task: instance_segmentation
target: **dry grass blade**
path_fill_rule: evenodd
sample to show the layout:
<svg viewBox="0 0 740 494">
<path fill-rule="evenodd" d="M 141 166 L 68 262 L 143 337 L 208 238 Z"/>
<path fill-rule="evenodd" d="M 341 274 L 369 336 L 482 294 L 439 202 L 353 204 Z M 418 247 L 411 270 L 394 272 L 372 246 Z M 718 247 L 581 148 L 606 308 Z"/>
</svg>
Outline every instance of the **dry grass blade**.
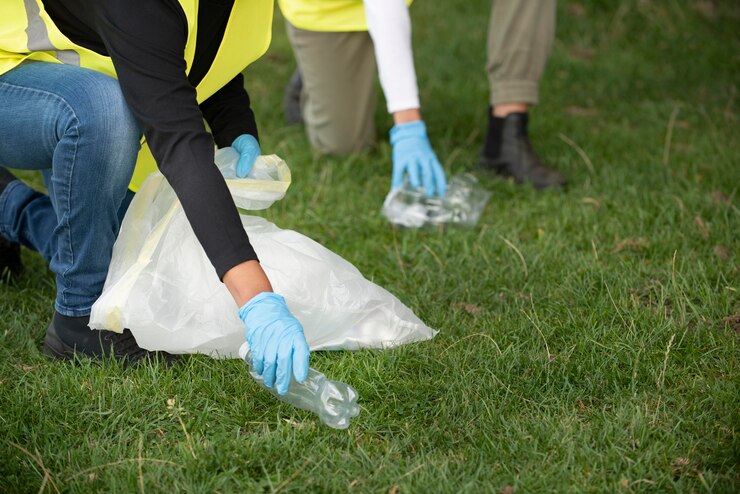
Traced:
<svg viewBox="0 0 740 494">
<path fill-rule="evenodd" d="M 188 447 L 194 459 L 198 459 L 194 451 L 192 444 L 191 438 L 185 426 L 185 425 L 180 416 L 178 416 L 178 419 L 186 437 Z"/>
<path fill-rule="evenodd" d="M 662 399 L 663 388 L 665 377 L 665 373 L 670 352 L 675 336 L 675 332 L 671 337 L 667 346 L 661 371 L 656 381 L 656 383 L 658 390 L 658 399 L 655 408 L 655 413 L 652 420 L 654 424 Z"/>
<path fill-rule="evenodd" d="M 145 492 L 144 488 L 144 484 L 142 462 L 143 436 L 142 433 L 140 435 L 138 445 L 138 454 L 137 461 L 138 473 L 139 489 L 142 494 Z"/>
<path fill-rule="evenodd" d="M 406 279 L 406 274 L 405 270 L 398 246 L 396 231 L 395 225 L 392 229 L 393 235 L 393 243 L 394 251 L 397 261 L 399 268 L 404 279 Z"/>
<path fill-rule="evenodd" d="M 518 248 L 511 242 L 507 239 L 501 236 L 501 238 L 518 256 L 523 266 L 524 270 L 525 278 L 528 277 L 528 269 L 527 264 L 524 258 L 524 257 Z"/>
<path fill-rule="evenodd" d="M 25 448 L 14 442 L 10 441 L 9 442 L 10 445 L 18 449 L 24 453 L 28 456 L 40 467 L 44 474 L 43 480 L 41 486 L 40 493 L 46 487 L 47 482 L 51 482 L 52 486 L 57 493 L 60 494 L 60 491 L 56 484 L 56 483 L 46 467 L 37 451 L 36 455 L 33 454 Z"/>
<path fill-rule="evenodd" d="M 46 488 L 47 482 L 48 484 L 48 479 L 49 477 L 45 475 L 43 478 L 43 479 L 38 491 L 38 494 L 41 494 Z"/>
<path fill-rule="evenodd" d="M 675 106 L 670 116 L 669 120 L 665 139 L 664 143 L 663 158 L 663 165 L 667 165 L 669 161 L 670 155 L 670 150 L 672 138 L 673 131 L 675 124 L 677 116 L 680 110 L 678 106 Z"/>
<path fill-rule="evenodd" d="M 665 374 L 670 353 L 673 342 L 675 338 L 676 334 L 674 333 L 671 337 L 669 341 L 664 355 L 664 359 L 661 371 L 656 382 L 657 388 L 662 389 L 664 384 L 665 378 Z"/>
<path fill-rule="evenodd" d="M 328 187 L 331 182 L 333 168 L 330 164 L 326 164 L 320 168 L 321 170 L 317 184 L 315 188 L 314 193 L 311 198 L 310 203 L 311 207 L 315 208 L 324 195 Z"/>
<path fill-rule="evenodd" d="M 423 244 L 423 248 L 429 252 L 442 270 L 446 269 L 446 266 L 433 250 L 427 244 Z"/>
<path fill-rule="evenodd" d="M 612 305 L 617 313 L 617 314 L 625 327 L 626 328 L 628 327 L 625 319 L 622 315 L 622 313 L 615 301 L 612 295 L 609 287 L 607 283 L 605 282 L 604 281 L 604 285 L 607 291 L 608 296 Z"/>
<path fill-rule="evenodd" d="M 277 493 L 284 488 L 302 472 L 310 461 L 310 458 L 305 460 L 303 464 L 292 474 L 282 482 L 273 490 L 273 494 Z"/>
<path fill-rule="evenodd" d="M 547 354 L 547 360 L 548 362 L 552 361 L 552 355 L 549 349 L 549 346 L 545 337 L 539 326 L 530 316 L 526 311 L 522 310 L 524 314 L 536 328 L 540 335 L 543 340 Z"/>
<path fill-rule="evenodd" d="M 596 261 L 598 262 L 599 261 L 598 252 L 594 241 L 592 238 L 591 243 L 591 244 L 594 256 Z"/>
<path fill-rule="evenodd" d="M 425 466 L 425 464 L 423 463 L 419 465 L 418 465 L 412 469 L 402 475 L 399 479 L 399 480 L 404 478 L 414 473 Z"/>
<path fill-rule="evenodd" d="M 499 353 L 499 355 L 503 355 L 503 354 L 500 348 L 497 344 L 495 340 L 489 335 L 482 333 L 475 333 L 464 337 L 448 346 L 440 355 L 443 355 L 449 350 L 453 347 L 462 342 L 473 337 L 480 336 L 489 339 L 493 344 Z"/>
<path fill-rule="evenodd" d="M 590 159 L 584 150 L 579 146 L 574 141 L 563 134 L 559 132 L 559 138 L 574 149 L 579 155 L 582 159 L 586 165 L 589 171 L 593 174 L 595 173 L 594 167 Z"/>
<path fill-rule="evenodd" d="M 99 469 L 122 464 L 134 462 L 147 462 L 168 464 L 180 468 L 184 467 L 177 463 L 167 460 L 152 458 L 140 457 L 142 458 L 129 458 L 125 459 L 98 465 L 77 472 L 66 479 L 67 482 L 77 477 L 94 471 Z"/>
</svg>

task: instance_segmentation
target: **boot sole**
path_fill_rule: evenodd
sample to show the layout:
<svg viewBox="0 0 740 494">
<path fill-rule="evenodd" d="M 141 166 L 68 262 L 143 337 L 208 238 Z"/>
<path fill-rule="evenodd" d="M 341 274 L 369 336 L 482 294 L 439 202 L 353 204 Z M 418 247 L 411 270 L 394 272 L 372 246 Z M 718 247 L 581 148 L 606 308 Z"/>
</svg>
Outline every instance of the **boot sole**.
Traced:
<svg viewBox="0 0 740 494">
<path fill-rule="evenodd" d="M 532 180 L 524 178 L 520 178 L 511 173 L 505 163 L 503 163 L 480 156 L 477 165 L 477 169 L 489 174 L 494 174 L 505 179 L 509 178 L 513 179 L 516 184 L 530 184 L 534 189 L 540 191 L 546 189 L 566 188 L 567 180 L 563 178 L 561 181 L 554 182 L 545 184 L 533 182 Z"/>
<path fill-rule="evenodd" d="M 477 165 L 477 169 L 490 174 L 495 174 L 504 178 L 514 177 L 508 170 L 505 163 L 500 162 L 485 157 L 481 155 L 478 160 Z"/>
<path fill-rule="evenodd" d="M 87 354 L 81 351 L 76 351 L 76 348 L 68 345 L 61 340 L 57 334 L 54 325 L 50 324 L 43 342 L 42 352 L 47 356 L 54 359 L 71 361 L 77 358 L 83 358 L 97 360 L 108 358 L 113 358 L 104 355 L 100 356 Z M 145 357 L 132 360 L 126 357 L 121 357 L 115 358 L 123 363 L 124 367 L 128 367 L 146 360 L 151 362 L 158 361 L 167 366 L 177 363 L 181 359 L 181 355 L 171 354 L 163 352 L 156 354 L 149 354 Z"/>
<path fill-rule="evenodd" d="M 62 360 L 73 360 L 76 353 L 74 348 L 68 346 L 59 338 L 53 325 L 50 325 L 45 336 L 43 346 L 43 353 L 49 357 Z"/>
</svg>

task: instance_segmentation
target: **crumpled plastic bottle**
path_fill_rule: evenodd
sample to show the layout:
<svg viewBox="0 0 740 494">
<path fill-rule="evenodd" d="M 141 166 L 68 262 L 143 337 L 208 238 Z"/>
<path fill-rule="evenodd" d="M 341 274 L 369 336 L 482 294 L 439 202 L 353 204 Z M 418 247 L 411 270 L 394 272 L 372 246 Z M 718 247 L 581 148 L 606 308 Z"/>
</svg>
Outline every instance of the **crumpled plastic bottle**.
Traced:
<svg viewBox="0 0 740 494">
<path fill-rule="evenodd" d="M 359 407 L 357 403 L 358 395 L 354 388 L 344 383 L 327 379 L 325 375 L 310 367 L 307 379 L 303 382 L 299 383 L 293 379 L 285 395 L 279 395 L 276 389 L 265 386 L 263 378 L 253 370 L 251 354 L 246 343 L 240 347 L 239 354 L 249 367 L 250 374 L 255 381 L 281 401 L 316 414 L 322 423 L 334 429 L 345 429 L 349 427 L 351 419 L 359 415 Z"/>
<path fill-rule="evenodd" d="M 406 180 L 403 186 L 393 190 L 387 195 L 382 208 L 382 213 L 392 223 L 402 226 L 414 228 L 445 223 L 454 223 L 472 226 L 476 224 L 491 194 L 480 186 L 477 179 L 474 175 L 467 173 L 452 177 L 448 183 L 446 195 L 442 198 L 426 196 L 422 189 L 413 189 Z"/>
</svg>

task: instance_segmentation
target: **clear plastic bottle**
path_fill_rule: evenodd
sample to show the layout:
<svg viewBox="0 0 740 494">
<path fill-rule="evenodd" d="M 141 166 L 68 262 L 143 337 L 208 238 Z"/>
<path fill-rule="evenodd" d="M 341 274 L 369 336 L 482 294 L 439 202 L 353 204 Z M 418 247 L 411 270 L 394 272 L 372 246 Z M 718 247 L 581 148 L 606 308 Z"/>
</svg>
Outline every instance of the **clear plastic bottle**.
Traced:
<svg viewBox="0 0 740 494">
<path fill-rule="evenodd" d="M 422 190 L 413 189 L 406 180 L 403 186 L 390 192 L 384 201 L 382 212 L 393 224 L 414 228 L 445 223 L 456 223 L 470 225 L 476 224 L 491 194 L 480 186 L 476 177 L 471 174 L 461 174 L 451 178 L 448 184 L 446 193 L 443 198 L 435 197 L 427 197 Z"/>
<path fill-rule="evenodd" d="M 257 383 L 280 400 L 297 407 L 315 413 L 324 424 L 335 429 L 345 429 L 349 427 L 351 418 L 356 417 L 359 413 L 357 402 L 358 395 L 354 388 L 342 382 L 329 380 L 320 372 L 310 368 L 307 379 L 302 384 L 292 379 L 288 390 L 285 395 L 279 395 L 276 389 L 265 386 L 263 378 L 254 371 L 251 362 L 251 354 L 247 345 L 243 344 L 239 351 L 239 355 L 248 364 L 250 374 Z"/>
</svg>

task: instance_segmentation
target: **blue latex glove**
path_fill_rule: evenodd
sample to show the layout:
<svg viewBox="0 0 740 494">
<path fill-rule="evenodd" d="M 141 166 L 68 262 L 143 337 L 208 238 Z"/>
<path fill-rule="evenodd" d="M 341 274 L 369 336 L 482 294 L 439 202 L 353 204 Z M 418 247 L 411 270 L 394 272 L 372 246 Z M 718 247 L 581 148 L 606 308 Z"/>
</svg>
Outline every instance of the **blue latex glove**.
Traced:
<svg viewBox="0 0 740 494">
<path fill-rule="evenodd" d="M 426 126 L 422 120 L 394 125 L 390 132 L 390 141 L 393 147 L 392 152 L 393 168 L 391 188 L 392 190 L 402 186 L 404 174 L 408 174 L 410 185 L 415 189 L 423 186 L 426 195 L 430 197 L 435 195 L 444 196 L 446 189 L 446 180 L 445 173 L 430 144 L 426 131 Z"/>
<path fill-rule="evenodd" d="M 261 152 L 259 144 L 255 137 L 249 134 L 242 134 L 234 140 L 231 146 L 233 148 L 240 154 L 236 169 L 236 173 L 237 177 L 242 178 L 246 177 L 252 168 L 257 157 L 261 155 Z"/>
<path fill-rule="evenodd" d="M 276 385 L 278 393 L 283 396 L 289 388 L 292 374 L 298 382 L 302 382 L 307 378 L 309 369 L 309 348 L 304 335 L 302 325 L 290 312 L 283 297 L 271 292 L 261 292 L 239 309 L 239 315 L 245 326 L 245 333 L 252 355 L 254 372 L 263 376 L 265 385 L 269 387 Z"/>
</svg>

